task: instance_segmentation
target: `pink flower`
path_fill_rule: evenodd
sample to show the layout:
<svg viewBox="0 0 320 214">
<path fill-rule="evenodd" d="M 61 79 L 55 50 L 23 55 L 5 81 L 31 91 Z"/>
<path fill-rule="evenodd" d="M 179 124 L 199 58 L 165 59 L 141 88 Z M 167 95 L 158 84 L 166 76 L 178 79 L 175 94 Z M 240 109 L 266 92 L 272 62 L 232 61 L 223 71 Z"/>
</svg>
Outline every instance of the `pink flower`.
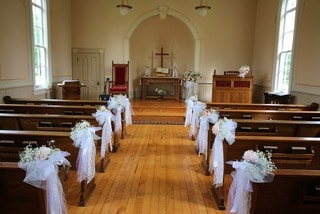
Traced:
<svg viewBox="0 0 320 214">
<path fill-rule="evenodd" d="M 220 130 L 219 123 L 215 123 L 215 124 L 212 128 L 212 133 L 214 134 L 218 134 Z"/>
<path fill-rule="evenodd" d="M 243 156 L 243 158 L 245 161 L 252 162 L 257 162 L 259 158 L 257 154 L 257 153 L 252 150 L 249 150 L 245 152 Z"/>
</svg>

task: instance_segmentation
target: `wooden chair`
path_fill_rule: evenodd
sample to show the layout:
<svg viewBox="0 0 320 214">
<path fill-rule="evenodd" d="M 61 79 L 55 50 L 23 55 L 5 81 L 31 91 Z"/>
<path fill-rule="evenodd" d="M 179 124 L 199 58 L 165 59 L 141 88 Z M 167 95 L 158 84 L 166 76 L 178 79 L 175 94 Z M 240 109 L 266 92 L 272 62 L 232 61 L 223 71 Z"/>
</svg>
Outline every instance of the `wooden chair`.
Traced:
<svg viewBox="0 0 320 214">
<path fill-rule="evenodd" d="M 112 62 L 112 79 L 113 80 L 109 81 L 109 94 L 112 95 L 118 94 L 127 95 L 128 98 L 129 96 L 128 92 L 129 88 L 129 60 L 127 64 L 115 64 L 113 60 Z"/>
</svg>

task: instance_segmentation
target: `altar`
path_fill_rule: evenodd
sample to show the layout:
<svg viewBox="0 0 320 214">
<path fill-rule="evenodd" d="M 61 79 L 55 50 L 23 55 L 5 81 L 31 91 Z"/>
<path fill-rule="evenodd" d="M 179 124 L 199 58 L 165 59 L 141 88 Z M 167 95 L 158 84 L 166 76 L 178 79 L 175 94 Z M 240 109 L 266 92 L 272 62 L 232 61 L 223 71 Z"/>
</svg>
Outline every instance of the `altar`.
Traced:
<svg viewBox="0 0 320 214">
<path fill-rule="evenodd" d="M 157 99 L 158 97 L 158 93 L 157 95 L 156 89 L 160 89 L 165 91 L 166 92 L 165 99 L 174 99 L 179 100 L 180 98 L 180 92 L 181 80 L 180 78 L 170 77 L 141 77 L 141 78 L 142 100 L 149 99 Z"/>
</svg>

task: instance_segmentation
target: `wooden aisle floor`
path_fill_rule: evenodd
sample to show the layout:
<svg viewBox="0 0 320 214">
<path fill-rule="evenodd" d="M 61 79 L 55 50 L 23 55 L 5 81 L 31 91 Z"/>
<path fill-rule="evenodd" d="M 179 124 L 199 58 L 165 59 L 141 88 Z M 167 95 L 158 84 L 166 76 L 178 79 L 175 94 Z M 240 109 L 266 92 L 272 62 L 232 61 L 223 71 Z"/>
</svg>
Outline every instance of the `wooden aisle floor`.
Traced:
<svg viewBox="0 0 320 214">
<path fill-rule="evenodd" d="M 124 213 L 133 214 L 140 213 L 144 214 L 165 213 L 184 213 L 182 214 L 208 213 L 213 214 L 226 212 L 218 210 L 211 192 L 212 180 L 212 176 L 205 176 L 201 163 L 201 158 L 196 153 L 194 147 L 194 141 L 190 140 L 188 136 L 188 128 L 181 125 L 153 125 L 155 124 L 143 125 L 135 124 L 127 127 L 127 135 L 125 139 L 121 139 L 118 152 L 110 154 L 111 161 L 104 173 L 96 173 L 96 188 L 90 199 L 85 207 L 78 207 L 79 197 L 79 184 L 76 180 L 76 173 L 72 172 L 68 182 L 71 186 L 66 193 L 66 198 L 69 214 L 82 213 Z"/>
</svg>

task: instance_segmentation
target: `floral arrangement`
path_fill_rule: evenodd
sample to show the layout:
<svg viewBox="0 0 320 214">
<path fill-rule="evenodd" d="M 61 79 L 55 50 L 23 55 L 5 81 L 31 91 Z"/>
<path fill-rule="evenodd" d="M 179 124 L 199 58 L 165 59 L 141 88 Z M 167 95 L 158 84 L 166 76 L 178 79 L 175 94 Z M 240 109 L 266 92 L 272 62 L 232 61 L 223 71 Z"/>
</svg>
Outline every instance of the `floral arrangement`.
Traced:
<svg viewBox="0 0 320 214">
<path fill-rule="evenodd" d="M 20 163 L 35 163 L 38 159 L 39 161 L 43 161 L 47 160 L 50 155 L 57 151 L 61 151 L 60 150 L 59 148 L 56 148 L 52 145 L 56 142 L 53 140 L 52 140 L 48 142 L 49 146 L 49 147 L 44 146 L 38 147 L 33 148 L 30 144 L 26 146 L 24 150 L 19 154 L 20 159 Z"/>
<path fill-rule="evenodd" d="M 243 156 L 243 160 L 250 164 L 246 167 L 246 172 L 249 176 L 251 181 L 253 181 L 260 182 L 264 180 L 265 176 L 272 173 L 276 168 L 275 164 L 271 161 L 272 154 L 269 152 L 264 153 L 261 151 L 257 151 L 249 150 L 245 152 Z"/>
<path fill-rule="evenodd" d="M 156 88 L 155 91 L 159 96 L 165 96 L 166 95 L 166 91 L 165 91 L 161 89 Z"/>
<path fill-rule="evenodd" d="M 97 112 L 105 112 L 110 110 L 107 108 L 105 107 L 107 106 L 101 105 L 97 108 Z"/>
<path fill-rule="evenodd" d="M 189 70 L 189 71 L 184 72 L 182 78 L 183 81 L 185 82 L 190 81 L 197 82 L 201 77 L 200 73 L 197 73 L 193 71 Z"/>
<path fill-rule="evenodd" d="M 237 124 L 232 120 L 225 117 L 223 117 L 218 120 L 212 128 L 212 133 L 218 136 L 222 139 L 226 138 L 227 141 L 234 141 L 235 134 L 235 130 L 237 126 Z M 231 138 L 230 140 L 228 139 Z"/>
<path fill-rule="evenodd" d="M 48 141 L 49 147 L 45 146 L 37 147 L 33 148 L 30 144 L 26 146 L 24 150 L 19 154 L 20 158 L 18 165 L 20 168 L 26 171 L 26 175 L 23 181 L 35 187 L 40 188 L 46 190 L 46 194 L 47 202 L 47 213 L 67 213 L 67 208 L 62 185 L 58 175 L 58 171 L 60 164 L 64 167 L 71 167 L 70 163 L 65 157 L 71 154 L 54 147 L 54 140 L 50 140 L 52 141 Z"/>
<path fill-rule="evenodd" d="M 89 122 L 85 120 L 81 120 L 81 121 L 75 124 L 75 126 L 71 128 L 70 138 L 74 141 L 75 141 L 78 135 L 82 132 L 88 128 L 92 127 L 90 123 L 91 122 Z"/>
<path fill-rule="evenodd" d="M 243 77 L 247 76 L 245 75 L 249 73 L 250 69 L 250 67 L 246 65 L 242 65 L 239 69 L 239 77 L 245 78 Z"/>
<path fill-rule="evenodd" d="M 246 150 L 243 155 L 243 161 L 233 161 L 227 162 L 236 170 L 231 173 L 233 181 L 230 187 L 228 195 L 227 213 L 250 213 L 251 203 L 251 193 L 253 190 L 251 182 L 257 182 L 261 183 L 272 182 L 274 176 L 273 172 L 276 168 L 275 164 L 271 160 L 271 153 L 267 152 L 266 154 L 261 151 Z"/>
</svg>

